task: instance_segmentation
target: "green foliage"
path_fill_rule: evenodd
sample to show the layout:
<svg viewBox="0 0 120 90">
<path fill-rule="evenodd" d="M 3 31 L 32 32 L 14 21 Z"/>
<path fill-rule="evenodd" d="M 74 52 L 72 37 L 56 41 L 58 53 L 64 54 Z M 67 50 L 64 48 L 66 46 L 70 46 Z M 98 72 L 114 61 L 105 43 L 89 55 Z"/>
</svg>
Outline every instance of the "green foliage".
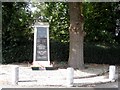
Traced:
<svg viewBox="0 0 120 90">
<path fill-rule="evenodd" d="M 69 25 L 69 18 L 68 9 L 68 5 L 66 3 L 58 2 L 48 2 L 46 3 L 39 3 L 36 5 L 37 4 L 33 4 L 35 5 L 39 8 L 38 9 L 35 14 L 36 20 L 41 21 L 49 22 L 50 26 L 50 38 L 56 40 L 60 42 L 68 42 L 69 37 L 68 33 L 69 35 L 68 31 L 69 33 L 68 29 Z"/>
<path fill-rule="evenodd" d="M 50 43 L 50 60 L 53 61 L 67 61 L 68 60 L 69 52 L 69 44 L 67 43 L 60 42 L 53 40 L 51 40 Z"/>
<path fill-rule="evenodd" d="M 120 64 L 120 52 L 119 54 L 120 50 L 120 46 L 114 45 L 109 44 L 109 45 L 90 43 L 85 43 L 84 46 L 84 61 L 85 63 L 89 63 L 104 64 Z M 51 41 L 51 49 L 50 47 L 51 51 L 50 53 L 51 57 L 51 60 L 54 61 L 68 61 L 69 53 L 69 43 L 60 43 L 55 41 Z"/>
<path fill-rule="evenodd" d="M 29 10 L 28 5 L 29 4 L 24 2 L 22 3 L 18 2 L 20 3 L 11 2 L 7 3 L 8 2 L 3 2 L 2 5 L 2 47 L 3 59 L 4 63 L 28 61 L 32 62 L 33 58 L 33 34 L 31 33 L 32 29 L 31 26 L 33 22 L 34 24 L 34 19 L 40 21 L 46 21 L 50 23 L 50 57 L 52 61 L 66 61 L 68 60 L 69 50 L 69 22 L 68 7 L 67 3 L 63 2 L 55 2 L 43 3 L 39 3 L 33 4 L 38 7 L 37 11 L 32 15 L 33 13 Z M 84 7 L 83 12 L 85 20 L 84 29 L 86 32 L 85 41 L 88 44 L 85 44 L 84 51 L 84 58 L 86 63 L 115 63 L 119 63 L 120 57 L 119 50 L 120 52 L 120 47 L 111 47 L 111 44 L 112 45 L 117 42 L 120 43 L 120 38 L 118 37 L 116 38 L 114 34 L 115 26 L 116 14 L 114 13 L 114 9 L 117 4 L 115 3 L 84 3 Z M 88 43 L 88 42 L 99 43 L 99 45 Z M 106 42 L 110 44 L 110 46 L 106 46 Z M 102 47 L 101 44 L 105 44 Z"/>
<path fill-rule="evenodd" d="M 31 18 L 31 13 L 28 8 L 27 3 L 20 3 L 8 2 L 10 3 L 5 2 L 3 3 L 2 4 L 2 28 L 3 26 L 2 31 L 3 33 L 2 34 L 3 46 L 7 44 L 8 46 L 11 45 L 9 46 L 13 45 L 14 47 L 15 43 L 13 42 L 18 42 L 22 40 L 25 41 L 22 38 L 28 39 L 29 37 L 30 39 L 31 31 L 32 30 L 30 26 L 32 25 L 33 21 L 32 16 Z"/>
<path fill-rule="evenodd" d="M 115 8 L 117 4 L 115 3 L 111 3 L 105 2 L 107 3 L 103 2 L 105 3 L 100 2 L 102 3 L 84 3 L 84 12 L 85 22 L 84 29 L 86 32 L 87 33 L 85 39 L 86 42 L 95 42 L 100 43 L 98 42 L 105 43 L 112 43 L 112 44 L 116 43 L 115 38 L 116 37 L 115 34 L 116 17 L 117 15 L 114 11 Z"/>
<path fill-rule="evenodd" d="M 1 63 L 7 63 L 5 64 L 11 63 L 20 62 L 20 63 L 25 61 L 32 62 L 33 60 L 33 41 L 27 41 L 23 43 L 21 44 L 23 45 L 17 46 L 16 47 L 6 50 L 4 50 L 3 57 L 3 62 Z"/>
<path fill-rule="evenodd" d="M 20 62 L 28 61 L 29 62 L 33 62 L 33 41 L 27 41 L 23 43 L 22 44 L 22 45 L 12 48 L 8 50 L 5 50 L 4 54 L 3 63 L 7 63 Z M 68 50 L 68 44 L 57 42 L 59 41 L 50 40 L 50 60 L 53 61 L 66 61 L 68 60 L 68 56 L 69 50 L 68 52 L 69 48 Z"/>
<path fill-rule="evenodd" d="M 120 46 L 103 45 L 99 44 L 89 43 L 85 43 L 84 46 L 84 59 L 85 63 L 89 63 L 106 64 L 120 64 L 120 55 L 119 50 L 120 52 Z M 5 61 L 2 63 L 6 63 L 21 62 L 27 61 L 32 62 L 33 60 L 33 41 L 26 41 L 25 43 L 19 46 L 12 48 L 11 49 L 6 51 L 4 55 L 3 61 Z M 69 44 L 67 43 L 61 43 L 57 41 L 51 40 L 50 41 L 50 60 L 53 61 L 61 62 L 62 61 L 68 61 L 69 51 Z"/>
<path fill-rule="evenodd" d="M 97 44 L 91 43 L 85 43 L 84 52 L 84 60 L 86 63 L 90 63 L 105 64 L 120 64 L 120 60 L 119 62 L 120 58 L 120 52 L 119 54 L 120 50 L 120 46 L 116 46 L 106 45 Z"/>
<path fill-rule="evenodd" d="M 84 24 L 84 31 L 86 32 L 85 41 L 86 42 L 106 43 L 110 43 L 114 44 L 115 43 L 119 43 L 119 37 L 116 37 L 115 34 L 116 17 L 119 15 L 114 12 L 115 8 L 116 7 L 118 3 L 112 2 L 114 3 L 106 2 L 102 3 L 95 2 L 89 3 L 85 2 L 83 6 Z M 56 40 L 60 42 L 69 42 L 69 23 L 68 4 L 64 2 L 49 2 L 45 3 L 39 3 L 33 4 L 38 7 L 38 8 L 35 14 L 36 20 L 42 21 L 46 21 L 50 23 L 50 38 Z"/>
<path fill-rule="evenodd" d="M 15 57 L 11 55 L 8 59 L 6 55 L 15 54 L 16 56 L 15 52 L 16 53 L 13 48 L 16 48 L 22 45 L 24 46 L 24 43 L 27 41 L 31 41 L 33 38 L 33 34 L 30 32 L 32 31 L 32 27 L 31 27 L 34 22 L 33 18 L 32 17 L 31 12 L 28 7 L 28 3 L 22 2 L 3 2 L 2 5 L 2 53 L 3 59 L 4 61 L 13 60 L 13 57 L 15 60 Z M 19 49 L 25 50 L 27 49 L 22 49 L 21 46 Z M 16 51 L 19 52 L 19 50 Z"/>
</svg>

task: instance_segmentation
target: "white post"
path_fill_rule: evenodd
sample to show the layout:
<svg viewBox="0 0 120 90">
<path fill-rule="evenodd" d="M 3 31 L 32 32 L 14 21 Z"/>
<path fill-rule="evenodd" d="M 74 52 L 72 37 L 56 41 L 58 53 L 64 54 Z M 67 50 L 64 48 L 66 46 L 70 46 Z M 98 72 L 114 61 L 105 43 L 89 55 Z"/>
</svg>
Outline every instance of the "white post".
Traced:
<svg viewBox="0 0 120 90">
<path fill-rule="evenodd" d="M 109 78 L 110 80 L 114 80 L 115 78 L 115 73 L 116 67 L 114 65 L 110 65 L 112 66 L 109 66 Z"/>
<path fill-rule="evenodd" d="M 73 82 L 74 78 L 73 80 L 74 74 L 74 69 L 72 67 L 68 67 L 67 69 L 66 82 L 66 86 L 68 87 L 72 87 L 73 86 Z"/>
<path fill-rule="evenodd" d="M 13 66 L 12 69 L 12 84 L 14 85 L 18 85 L 19 75 L 19 67 L 17 66 Z"/>
</svg>

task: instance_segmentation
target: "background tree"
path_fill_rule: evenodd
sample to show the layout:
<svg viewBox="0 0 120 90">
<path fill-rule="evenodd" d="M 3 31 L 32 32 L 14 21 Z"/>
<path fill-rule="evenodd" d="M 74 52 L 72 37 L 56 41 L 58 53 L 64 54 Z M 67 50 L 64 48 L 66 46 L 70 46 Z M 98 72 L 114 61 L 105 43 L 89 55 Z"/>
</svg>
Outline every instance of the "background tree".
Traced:
<svg viewBox="0 0 120 90">
<path fill-rule="evenodd" d="M 116 42 L 120 40 L 115 38 L 118 38 L 115 35 L 116 21 L 118 14 L 116 14 L 114 10 L 115 10 L 115 8 L 117 5 L 117 3 L 113 2 L 115 3 L 107 2 L 101 2 L 99 3 L 95 2 L 93 3 L 84 3 L 84 8 L 83 12 L 85 19 L 84 29 L 86 32 L 85 42 L 92 42 L 102 44 L 113 44 L 118 43 Z"/>
<path fill-rule="evenodd" d="M 49 2 L 45 3 L 41 2 L 43 3 L 33 3 L 33 6 L 37 7 L 37 8 L 34 14 L 34 18 L 39 21 L 45 22 L 49 22 L 50 26 L 49 28 L 50 36 L 50 55 L 51 55 L 50 57 L 51 61 L 58 61 L 56 62 L 66 61 L 66 62 L 68 61 L 69 53 L 69 43 L 68 45 L 69 41 L 69 30 L 68 32 L 69 24 L 69 18 L 68 9 L 68 5 L 67 3 L 57 2 Z"/>
<path fill-rule="evenodd" d="M 31 14 L 31 11 L 30 11 L 28 3 L 22 2 L 3 2 L 2 5 L 2 46 L 3 58 L 3 62 L 7 61 L 10 62 L 19 61 L 18 57 L 15 61 L 15 56 L 19 56 L 20 57 L 24 55 L 21 54 L 20 56 L 20 53 L 23 53 L 27 50 L 22 48 L 25 47 L 26 47 L 26 42 L 32 43 L 31 40 L 33 40 L 32 33 L 32 27 L 31 29 L 33 22 L 34 24 L 34 21 Z M 13 51 L 15 47 L 16 48 L 18 49 L 18 52 Z M 23 47 L 20 48 L 20 46 L 23 45 Z M 25 51 L 21 51 L 22 50 L 24 50 Z M 19 48 L 17 48 L 18 46 Z"/>
<path fill-rule="evenodd" d="M 114 46 L 116 42 L 115 37 L 115 21 L 116 13 L 114 13 L 114 7 L 115 9 L 116 3 L 83 3 L 82 12 L 83 10 L 84 18 L 84 29 L 86 33 L 86 35 L 84 39 L 85 51 L 84 57 L 85 55 L 85 62 L 87 62 L 97 60 L 98 55 L 102 55 L 102 56 L 107 55 L 107 53 L 105 54 L 104 55 L 100 54 L 93 54 L 95 53 L 91 51 L 90 50 L 92 49 L 86 51 L 86 48 L 89 48 L 96 47 L 96 49 L 99 48 L 95 46 L 105 47 L 108 48 L 106 47 Z M 50 23 L 50 37 L 53 41 L 53 39 L 59 42 L 60 43 L 64 42 L 70 43 L 69 34 L 70 34 L 68 28 L 69 30 L 70 21 L 70 17 L 68 13 L 68 3 L 64 2 L 52 2 L 48 3 L 40 3 L 36 5 L 39 9 L 36 15 L 37 15 L 39 20 L 42 21 L 46 21 Z M 60 59 L 61 58 L 60 54 L 63 56 L 63 59 L 60 60 L 68 60 L 68 56 L 66 59 L 66 56 L 60 53 L 64 53 L 65 52 L 61 52 L 70 49 L 67 47 L 64 49 L 62 49 L 62 45 L 61 47 L 58 43 L 55 46 L 52 44 L 51 46 L 53 50 L 53 45 L 56 49 L 52 51 L 55 51 L 55 53 L 54 55 L 52 53 L 52 58 L 55 54 L 56 57 L 57 55 Z M 99 53 L 101 53 L 102 52 L 98 50 L 95 51 Z M 63 34 L 60 33 L 63 32 L 65 37 L 63 39 Z M 56 59 L 52 59 L 54 60 L 58 60 L 58 58 Z M 86 56 L 87 57 L 88 60 L 86 60 Z M 103 57 L 99 56 L 102 58 L 105 58 Z M 69 53 L 69 51 L 66 52 Z M 90 53 L 92 54 L 88 54 L 88 53 Z M 96 59 L 94 58 L 95 56 L 96 58 Z M 63 8 L 60 7 L 62 6 Z M 112 11 L 113 13 L 111 13 Z M 65 25 L 65 29 L 64 27 Z M 108 52 L 110 51 L 106 51 Z M 67 55 L 69 55 L 68 53 Z M 103 6 L 100 6 L 101 5 Z M 68 38 L 65 38 L 66 37 Z M 107 46 L 108 45 L 110 46 Z M 57 53 L 59 54 L 56 54 Z"/>
<path fill-rule="evenodd" d="M 80 69 L 84 68 L 83 52 L 83 47 L 84 37 L 83 24 L 84 20 L 83 22 L 82 7 L 82 3 L 80 2 L 69 2 L 71 3 L 67 3 L 69 4 L 69 8 L 70 22 L 69 32 L 70 38 L 70 44 L 69 48 L 70 46 L 69 59 L 69 64 L 71 67 Z"/>
<path fill-rule="evenodd" d="M 83 37 L 84 39 L 83 30 L 83 18 L 81 12 L 82 14 L 82 7 L 81 5 L 83 4 L 77 3 L 68 3 L 70 4 L 65 3 L 61 3 L 57 2 L 59 3 L 39 3 L 38 7 L 36 4 L 36 6 L 40 9 L 36 14 L 36 16 L 40 16 L 36 18 L 40 20 L 38 21 L 46 21 L 50 23 L 50 35 L 51 39 L 52 39 L 56 40 L 60 42 L 64 42 L 66 41 L 68 42 L 70 40 L 70 48 L 69 52 L 70 50 L 69 57 L 69 65 L 73 67 L 74 68 L 83 68 L 84 64 L 83 57 Z M 68 30 L 69 24 L 70 26 L 70 30 L 69 30 Z M 70 23 L 69 20 L 69 15 L 70 14 Z M 70 35 L 70 39 L 67 37 Z M 69 10 L 70 13 L 69 13 L 68 15 L 68 10 Z M 68 5 L 69 5 L 69 9 L 68 9 Z M 68 31 L 69 31 L 69 34 L 68 36 Z"/>
<path fill-rule="evenodd" d="M 116 18 L 119 17 L 119 14 L 115 13 L 115 7 L 119 4 L 114 2 L 113 3 L 109 2 L 104 3 L 100 2 L 100 3 L 95 2 L 93 3 L 89 3 L 85 2 L 84 4 L 83 2 L 83 13 L 85 21 L 84 28 L 84 29 L 86 33 L 85 42 L 108 43 L 114 43 L 119 42 L 119 34 L 117 38 L 115 35 L 115 30 Z M 69 42 L 69 31 L 67 30 L 69 26 L 69 20 L 70 18 L 68 14 L 68 4 L 65 2 L 51 2 L 47 3 L 40 3 L 35 5 L 39 8 L 36 15 L 38 20 L 39 19 L 41 21 L 46 21 L 50 23 L 50 32 L 51 38 L 54 38 L 56 40 L 61 41 L 59 42 L 64 41 Z M 103 6 L 100 6 L 101 5 Z"/>
<path fill-rule="evenodd" d="M 45 3 L 41 2 L 43 3 L 33 3 L 33 6 L 37 7 L 37 9 L 35 13 L 34 14 L 36 21 L 47 22 L 49 22 L 50 26 L 50 39 L 60 42 L 64 42 L 63 43 L 70 41 L 68 40 L 69 36 L 68 30 L 69 24 L 69 20 L 68 9 L 67 11 L 68 7 L 68 4 L 59 2 L 49 2 Z"/>
<path fill-rule="evenodd" d="M 66 61 L 70 60 L 69 53 L 69 48 L 70 40 L 69 35 L 72 30 L 73 29 L 69 29 L 70 23 L 74 21 L 75 22 L 74 18 L 76 19 L 78 17 L 71 18 L 68 12 L 69 11 L 68 4 L 67 2 L 52 2 L 42 3 L 44 2 L 38 3 L 34 3 L 33 5 L 37 8 L 35 12 L 31 12 L 29 7 L 29 3 L 25 3 L 25 2 L 21 3 L 9 2 L 10 3 L 5 2 L 3 3 L 2 4 L 2 20 L 3 28 L 2 32 L 3 56 L 4 60 L 8 63 L 14 62 L 31 61 L 32 63 L 33 57 L 33 36 L 32 29 L 31 27 L 34 22 L 34 20 L 49 22 L 50 26 L 50 50 L 51 60 L 59 62 L 62 61 Z M 115 25 L 116 17 L 119 17 L 120 14 L 116 14 L 113 9 L 119 4 L 115 3 L 88 3 L 84 2 L 83 5 L 82 9 L 84 18 L 84 28 L 83 28 L 86 33 L 84 40 L 84 60 L 86 64 L 86 62 L 93 63 L 106 63 L 115 62 L 115 63 L 119 62 L 119 48 L 115 44 L 119 45 L 120 41 L 120 37 L 119 39 L 120 33 L 116 38 L 115 33 Z M 82 21 L 81 21 L 77 24 L 83 24 Z M 76 32 L 80 33 L 79 32 L 80 29 L 76 31 Z M 80 16 L 80 19 L 77 21 L 81 20 L 82 20 Z M 74 40 L 77 42 L 76 38 Z M 78 26 L 76 24 L 76 23 L 74 25 Z M 78 33 L 76 36 L 78 35 L 78 37 L 79 37 Z"/>
</svg>

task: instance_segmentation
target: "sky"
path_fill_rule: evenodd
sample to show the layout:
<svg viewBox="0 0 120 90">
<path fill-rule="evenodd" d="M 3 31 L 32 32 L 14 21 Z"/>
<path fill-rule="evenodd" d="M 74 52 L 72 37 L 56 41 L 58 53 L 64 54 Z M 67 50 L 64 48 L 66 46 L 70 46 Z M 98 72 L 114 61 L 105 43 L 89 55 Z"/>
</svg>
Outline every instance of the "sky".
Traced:
<svg viewBox="0 0 120 90">
<path fill-rule="evenodd" d="M 37 10 L 37 7 L 33 7 L 32 4 L 29 4 L 29 7 L 34 14 L 35 10 Z"/>
</svg>

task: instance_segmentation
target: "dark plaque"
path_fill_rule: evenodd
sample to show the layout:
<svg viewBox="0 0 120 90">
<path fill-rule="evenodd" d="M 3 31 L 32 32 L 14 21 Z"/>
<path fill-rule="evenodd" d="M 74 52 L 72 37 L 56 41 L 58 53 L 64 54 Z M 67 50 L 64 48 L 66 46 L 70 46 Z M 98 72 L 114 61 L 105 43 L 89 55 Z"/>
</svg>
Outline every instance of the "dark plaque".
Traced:
<svg viewBox="0 0 120 90">
<path fill-rule="evenodd" d="M 37 27 L 37 32 L 36 45 L 36 61 L 48 61 L 48 56 L 47 43 L 47 28 L 45 27 Z"/>
</svg>

